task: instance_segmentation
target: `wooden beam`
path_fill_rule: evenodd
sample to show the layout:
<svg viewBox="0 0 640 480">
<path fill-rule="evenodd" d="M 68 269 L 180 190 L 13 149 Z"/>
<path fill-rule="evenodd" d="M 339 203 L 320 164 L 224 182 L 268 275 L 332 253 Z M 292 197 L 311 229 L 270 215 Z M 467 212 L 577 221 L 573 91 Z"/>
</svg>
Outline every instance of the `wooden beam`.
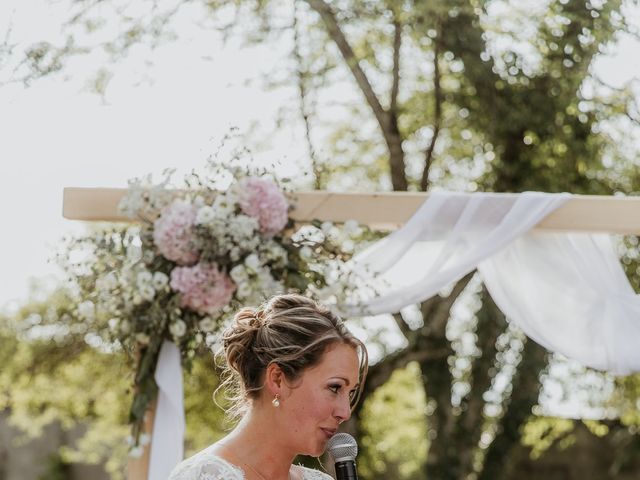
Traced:
<svg viewBox="0 0 640 480">
<path fill-rule="evenodd" d="M 341 222 L 352 219 L 375 228 L 391 229 L 399 227 L 409 218 L 428 197 L 428 193 L 399 192 L 377 193 L 339 193 L 319 191 L 297 192 L 289 195 L 296 208 L 290 213 L 293 219 L 299 221 L 308 221 L 316 219 Z M 576 195 L 560 208 L 541 221 L 536 227 L 536 231 L 561 232 L 571 231 L 594 232 L 606 232 L 618 234 L 640 234 L 640 197 L 585 196 Z M 118 213 L 117 205 L 128 189 L 122 188 L 65 188 L 63 198 L 63 216 L 68 219 L 90 221 L 128 222 L 130 219 Z"/>
</svg>

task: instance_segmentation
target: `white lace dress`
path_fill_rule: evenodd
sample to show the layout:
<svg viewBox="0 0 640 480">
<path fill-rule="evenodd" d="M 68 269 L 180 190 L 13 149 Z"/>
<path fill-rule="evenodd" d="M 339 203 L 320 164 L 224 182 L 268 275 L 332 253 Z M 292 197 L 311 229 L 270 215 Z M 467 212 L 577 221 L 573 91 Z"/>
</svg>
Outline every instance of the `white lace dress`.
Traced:
<svg viewBox="0 0 640 480">
<path fill-rule="evenodd" d="M 209 451 L 214 447 L 212 446 L 179 463 L 171 473 L 168 480 L 244 480 L 245 476 L 243 470 L 239 467 L 234 465 Z M 302 472 L 302 476 L 303 480 L 334 480 L 327 474 L 301 466 L 297 466 Z"/>
</svg>

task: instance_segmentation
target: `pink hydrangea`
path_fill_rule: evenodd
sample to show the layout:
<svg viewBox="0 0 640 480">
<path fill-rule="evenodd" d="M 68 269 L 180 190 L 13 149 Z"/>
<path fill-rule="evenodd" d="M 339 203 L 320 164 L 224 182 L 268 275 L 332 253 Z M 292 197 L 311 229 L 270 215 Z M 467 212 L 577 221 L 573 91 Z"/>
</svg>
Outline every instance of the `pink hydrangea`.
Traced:
<svg viewBox="0 0 640 480">
<path fill-rule="evenodd" d="M 173 290 L 182 294 L 182 305 L 202 315 L 212 314 L 229 303 L 236 288 L 235 283 L 224 273 L 219 271 L 216 264 L 199 264 L 189 267 L 177 267 L 172 270 L 170 285 Z"/>
<path fill-rule="evenodd" d="M 288 219 L 288 203 L 286 198 L 280 189 L 272 180 L 255 177 L 249 177 L 240 181 L 239 186 L 239 203 L 241 208 L 244 213 L 256 219 L 259 223 L 261 232 L 268 236 L 272 236 L 281 231 L 287 223 Z"/>
<path fill-rule="evenodd" d="M 199 255 L 198 251 L 194 247 L 194 241 L 193 228 L 195 224 L 197 208 L 185 201 L 176 200 L 162 210 L 160 217 L 155 222 L 153 236 L 154 241 L 160 252 L 164 257 L 181 265 L 191 265 L 198 261 Z"/>
</svg>

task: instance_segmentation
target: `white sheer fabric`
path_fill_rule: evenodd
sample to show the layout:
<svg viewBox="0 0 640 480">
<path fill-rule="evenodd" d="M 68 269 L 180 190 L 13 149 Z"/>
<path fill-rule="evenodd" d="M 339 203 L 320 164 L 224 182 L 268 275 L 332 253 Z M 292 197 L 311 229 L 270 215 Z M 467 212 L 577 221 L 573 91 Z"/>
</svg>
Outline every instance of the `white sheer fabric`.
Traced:
<svg viewBox="0 0 640 480">
<path fill-rule="evenodd" d="M 179 348 L 173 343 L 165 340 L 161 348 L 158 363 L 154 377 L 159 388 L 157 405 L 151 444 L 148 480 L 165 480 L 173 467 L 183 459 L 183 441 L 185 426 L 185 420 L 183 402 L 182 369 Z"/>
<path fill-rule="evenodd" d="M 244 480 L 245 476 L 242 469 L 213 454 L 210 450 L 212 446 L 179 463 L 171 473 L 168 480 Z M 332 480 L 331 476 L 319 471 L 300 466 L 292 466 L 291 471 L 293 476 L 295 472 L 301 474 L 303 480 Z"/>
<path fill-rule="evenodd" d="M 405 226 L 374 245 L 352 260 L 351 269 L 376 288 L 377 294 L 358 303 L 339 305 L 338 309 L 348 316 L 356 316 L 399 312 L 403 307 L 425 300 L 474 269 L 478 269 L 494 300 L 501 310 L 530 337 L 547 348 L 595 368 L 621 374 L 640 371 L 640 297 L 634 293 L 625 276 L 608 236 L 591 234 L 543 234 L 527 233 L 546 216 L 564 203 L 571 195 L 528 192 L 516 195 L 440 193 L 432 194 Z M 152 443 L 151 471 L 156 472 L 149 480 L 164 480 L 170 471 L 164 458 L 173 458 L 182 448 L 184 417 L 179 359 L 171 349 L 163 347 L 156 375 L 161 390 L 157 409 L 166 413 L 157 416 L 156 431 L 162 431 L 163 441 L 157 443 L 155 433 Z M 175 476 L 171 480 L 241 479 L 241 477 L 211 475 L 207 477 Z M 304 478 L 311 480 L 330 478 L 319 472 L 311 472 Z"/>
<path fill-rule="evenodd" d="M 640 369 L 640 297 L 634 293 L 622 269 L 609 237 L 601 234 L 548 234 L 527 232 L 546 216 L 565 202 L 571 195 L 529 192 L 515 195 L 441 193 L 433 193 L 405 226 L 374 245 L 353 260 L 351 268 L 369 283 L 376 285 L 377 295 L 360 303 L 340 306 L 346 315 L 393 313 L 408 305 L 425 300 L 477 267 L 497 306 L 530 337 L 547 348 L 594 368 L 625 375 Z"/>
</svg>

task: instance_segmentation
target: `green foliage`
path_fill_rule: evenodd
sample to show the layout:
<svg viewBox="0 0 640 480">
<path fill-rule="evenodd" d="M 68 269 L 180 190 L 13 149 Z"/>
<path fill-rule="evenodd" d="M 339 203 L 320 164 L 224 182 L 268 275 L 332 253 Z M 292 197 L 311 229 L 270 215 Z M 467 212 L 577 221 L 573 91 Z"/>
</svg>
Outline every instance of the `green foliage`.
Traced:
<svg viewBox="0 0 640 480">
<path fill-rule="evenodd" d="M 40 435 L 44 427 L 56 421 L 66 430 L 81 428 L 83 433 L 75 445 L 62 445 L 47 474 L 52 477 L 63 475 L 69 463 L 88 463 L 103 464 L 114 480 L 124 478 L 124 471 L 127 460 L 128 405 L 131 400 L 132 370 L 130 358 L 121 351 L 100 349 L 89 346 L 82 337 L 72 336 L 54 317 L 53 310 L 64 311 L 64 303 L 70 299 L 64 291 L 57 290 L 48 297 L 26 305 L 14 316 L 0 318 L 0 364 L 4 365 L 0 372 L 0 410 L 10 411 L 9 423 L 23 432 L 22 443 Z M 213 403 L 212 395 L 219 382 L 213 363 L 213 355 L 207 350 L 201 350 L 192 363 L 191 372 L 185 372 L 185 406 L 187 418 L 187 451 L 193 453 L 224 435 L 224 412 Z M 48 311 L 50 316 L 44 322 L 42 315 Z"/>
<path fill-rule="evenodd" d="M 425 478 L 423 471 L 428 446 L 425 421 L 426 415 L 426 399 L 421 385 L 419 365 L 412 363 L 405 368 L 395 371 L 387 383 L 366 399 L 361 416 L 362 435 L 360 441 L 364 451 L 359 461 L 359 469 L 364 478 L 392 478 L 400 480 L 421 480 Z"/>
<path fill-rule="evenodd" d="M 572 434 L 574 427 L 574 421 L 570 419 L 566 419 L 549 417 L 532 417 L 523 427 L 521 440 L 523 445 L 530 448 L 532 458 L 537 459 L 542 455 L 557 442 L 561 442 L 563 448 L 570 445 L 576 440 Z"/>
</svg>

